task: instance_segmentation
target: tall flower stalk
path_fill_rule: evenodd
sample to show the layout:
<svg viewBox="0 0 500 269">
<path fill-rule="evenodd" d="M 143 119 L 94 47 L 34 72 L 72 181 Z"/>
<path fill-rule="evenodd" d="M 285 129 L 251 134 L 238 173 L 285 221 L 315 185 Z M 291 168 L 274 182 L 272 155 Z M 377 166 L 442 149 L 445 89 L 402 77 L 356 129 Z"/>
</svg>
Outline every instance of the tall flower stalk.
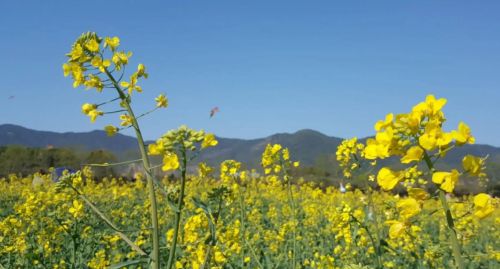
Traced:
<svg viewBox="0 0 500 269">
<path fill-rule="evenodd" d="M 291 211 L 292 233 L 292 255 L 291 259 L 292 263 L 292 268 L 296 268 L 297 262 L 297 227 L 298 223 L 296 202 L 293 194 L 293 190 L 291 181 L 290 168 L 299 166 L 299 161 L 291 162 L 290 155 L 288 148 L 283 148 L 281 145 L 277 144 L 272 145 L 268 143 L 262 155 L 261 165 L 264 169 L 265 174 L 269 174 L 273 173 L 277 174 L 282 173 L 283 178 L 287 187 L 288 201 Z"/>
<path fill-rule="evenodd" d="M 445 214 L 446 223 L 449 234 L 449 241 L 451 245 L 453 254 L 457 268 L 464 269 L 465 265 L 462 255 L 462 250 L 460 244 L 458 240 L 457 232 L 455 228 L 454 220 L 447 200 L 445 195 L 445 191 L 441 189 L 438 189 L 439 194 L 438 194 L 440 202 Z M 435 171 L 434 165 L 431 160 L 427 152 L 424 152 L 424 160 L 428 168 L 431 172 L 433 177 L 436 170 Z"/>
<path fill-rule="evenodd" d="M 82 106 L 82 112 L 90 117 L 92 123 L 96 118 L 107 114 L 124 113 L 120 115 L 122 130 L 131 126 L 135 132 L 148 186 L 148 194 L 150 205 L 150 216 L 152 228 L 152 250 L 150 254 L 151 261 L 150 266 L 155 269 L 160 268 L 160 250 L 157 201 L 155 191 L 155 182 L 152 173 L 150 160 L 138 121 L 139 116 L 136 116 L 130 104 L 133 92 L 142 92 L 142 88 L 137 83 L 139 79 L 148 77 L 143 64 L 139 64 L 136 71 L 131 75 L 129 81 L 122 80 L 125 74 L 125 67 L 128 65 L 132 52 L 117 51 L 121 40 L 117 37 L 107 37 L 103 39 L 95 33 L 84 33 L 76 40 L 72 47 L 71 52 L 67 54 L 68 62 L 63 65 L 64 76 L 72 75 L 74 87 L 84 86 L 88 89 L 93 88 L 100 92 L 106 89 L 114 89 L 118 97 L 100 104 L 91 104 L 87 103 Z M 120 110 L 105 112 L 98 108 L 120 100 Z M 156 101 L 156 106 L 152 111 L 158 108 L 167 106 L 167 98 L 161 94 Z M 108 135 L 113 135 L 121 129 L 110 125 L 105 128 Z M 151 112 L 142 114 L 146 115 Z"/>
<path fill-rule="evenodd" d="M 190 161 L 197 157 L 201 150 L 210 147 L 216 146 L 218 142 L 213 134 L 207 134 L 203 131 L 194 131 L 186 126 L 182 126 L 176 130 L 171 130 L 158 139 L 155 143 L 149 145 L 148 150 L 150 155 L 161 155 L 163 159 L 162 171 L 180 170 L 181 175 L 180 190 L 175 206 L 173 206 L 175 211 L 174 229 L 173 238 L 169 250 L 169 256 L 166 268 L 171 269 L 175 263 L 176 259 L 176 251 L 181 222 L 182 212 L 185 204 L 184 200 L 185 196 L 185 190 L 187 178 L 187 168 Z"/>
<path fill-rule="evenodd" d="M 388 167 L 382 167 L 378 172 L 376 178 L 378 184 L 384 191 L 389 191 L 400 185 L 406 188 L 410 197 L 402 199 L 395 204 L 400 218 L 386 221 L 389 226 L 389 235 L 392 239 L 403 236 L 410 231 L 413 226 L 412 219 L 416 218 L 421 210 L 421 204 L 431 196 L 425 190 L 429 183 L 423 176 L 425 174 L 419 170 L 419 163 L 425 163 L 430 172 L 431 181 L 438 190 L 438 195 L 445 217 L 445 222 L 447 226 L 452 253 L 454 257 L 456 268 L 462 269 L 466 266 L 456 230 L 452 213 L 446 197 L 446 193 L 452 193 L 458 183 L 460 173 L 455 169 L 449 171 L 436 171 L 434 164 L 455 147 L 474 143 L 475 139 L 471 134 L 470 128 L 461 121 L 457 129 L 450 132 L 443 131 L 443 125 L 446 119 L 442 110 L 447 101 L 443 98 L 437 99 L 432 95 L 428 95 L 425 101 L 414 106 L 411 112 L 397 115 L 389 114 L 382 120 L 378 121 L 375 125 L 376 136 L 368 139 L 365 144 L 356 149 L 362 152 L 362 156 L 375 166 L 377 160 L 395 156 L 400 157 L 401 164 L 410 166 L 397 172 Z M 482 159 L 472 156 L 466 157 L 463 161 L 464 173 L 469 173 L 475 176 L 481 176 Z M 341 154 L 337 153 L 337 158 L 346 169 L 344 173 L 349 173 L 349 160 L 350 150 L 344 150 Z M 347 141 L 345 148 L 349 148 Z"/>
<path fill-rule="evenodd" d="M 352 179 L 354 172 L 361 170 L 365 165 L 369 165 L 366 159 L 364 159 L 364 144 L 360 143 L 356 137 L 350 139 L 346 139 L 341 142 L 337 148 L 336 155 L 336 159 L 342 169 L 343 175 L 346 179 Z M 367 191 L 368 203 L 367 208 L 371 219 L 373 219 L 375 232 L 372 231 L 369 226 L 351 214 L 351 218 L 367 232 L 375 252 L 374 263 L 376 264 L 376 268 L 383 268 L 382 263 L 382 255 L 380 231 L 377 211 L 373 199 L 373 190 L 367 180 L 364 180 L 364 186 L 366 193 Z M 373 176 L 369 176 L 368 180 L 373 180 Z"/>
</svg>

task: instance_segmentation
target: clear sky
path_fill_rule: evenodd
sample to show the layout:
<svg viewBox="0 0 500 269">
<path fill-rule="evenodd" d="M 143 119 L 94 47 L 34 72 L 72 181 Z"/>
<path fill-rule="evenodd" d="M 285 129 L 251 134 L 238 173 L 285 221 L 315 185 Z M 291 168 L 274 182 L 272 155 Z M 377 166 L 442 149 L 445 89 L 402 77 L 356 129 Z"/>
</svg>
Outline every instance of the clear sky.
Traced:
<svg viewBox="0 0 500 269">
<path fill-rule="evenodd" d="M 142 83 L 144 94 L 134 96 L 136 111 L 146 110 L 160 92 L 165 92 L 170 100 L 170 107 L 144 119 L 141 124 L 147 139 L 152 139 L 182 124 L 198 129 L 202 128 L 223 137 L 256 138 L 279 132 L 293 132 L 305 128 L 315 129 L 328 135 L 344 137 L 373 135 L 373 124 L 390 112 L 406 112 L 429 93 L 449 99 L 445 111 L 448 118 L 448 129 L 455 128 L 460 119 L 469 124 L 478 142 L 500 146 L 500 1 L 257 1 L 0 1 L 0 123 L 12 123 L 35 129 L 63 132 L 99 129 L 110 123 L 118 124 L 117 115 L 98 119 L 94 125 L 79 111 L 82 103 L 106 101 L 111 95 L 71 88 L 71 79 L 63 77 L 61 65 L 72 43 L 82 32 L 94 31 L 103 36 L 120 36 L 123 49 L 134 51 L 131 64 L 145 63 L 151 77 Z M 209 120 L 209 110 L 216 105 L 221 112 Z"/>
</svg>

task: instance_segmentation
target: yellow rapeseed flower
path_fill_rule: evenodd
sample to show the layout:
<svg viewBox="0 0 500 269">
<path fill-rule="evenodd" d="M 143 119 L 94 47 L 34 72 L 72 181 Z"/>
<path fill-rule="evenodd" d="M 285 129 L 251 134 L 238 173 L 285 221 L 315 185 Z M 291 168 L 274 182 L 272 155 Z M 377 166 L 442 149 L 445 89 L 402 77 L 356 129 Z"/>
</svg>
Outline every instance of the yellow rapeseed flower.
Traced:
<svg viewBox="0 0 500 269">
<path fill-rule="evenodd" d="M 422 157 L 424 152 L 422 148 L 419 146 L 411 146 L 406 152 L 405 157 L 404 155 L 402 159 L 401 157 L 401 163 L 407 164 L 413 161 L 420 161 Z"/>
<path fill-rule="evenodd" d="M 452 132 L 453 136 L 456 141 L 457 145 L 462 145 L 467 143 L 470 144 L 474 144 L 476 139 L 472 136 L 471 131 L 469 126 L 462 122 L 460 122 L 457 130 Z"/>
<path fill-rule="evenodd" d="M 425 200 L 429 198 L 430 196 L 424 189 L 420 188 L 409 188 L 408 191 L 408 195 L 413 198 L 419 200 Z"/>
<path fill-rule="evenodd" d="M 78 43 L 74 45 L 71 51 L 68 55 L 70 57 L 71 61 L 75 61 L 78 60 L 84 56 L 83 47 Z"/>
<path fill-rule="evenodd" d="M 153 143 L 148 145 L 148 153 L 151 155 L 158 155 L 162 154 L 165 150 L 162 143 Z"/>
<path fill-rule="evenodd" d="M 83 114 L 88 115 L 90 111 L 94 110 L 98 107 L 94 104 L 87 103 L 83 104 L 81 110 L 82 108 L 82 113 L 85 113 Z"/>
<path fill-rule="evenodd" d="M 148 78 L 148 73 L 145 72 L 145 65 L 141 63 L 141 64 L 138 65 L 138 69 L 136 73 L 138 77 L 141 77 Z"/>
<path fill-rule="evenodd" d="M 474 198 L 474 202 L 475 210 L 474 214 L 477 218 L 482 219 L 488 216 L 493 212 L 495 208 L 492 204 L 492 200 L 490 196 L 484 193 L 479 193 L 481 194 L 477 194 Z"/>
<path fill-rule="evenodd" d="M 418 214 L 421 210 L 421 208 L 419 202 L 415 199 L 410 197 L 410 198 L 401 199 L 401 200 L 397 202 L 397 205 L 396 205 L 400 212 L 400 216 L 405 220 L 406 220 Z"/>
<path fill-rule="evenodd" d="M 85 45 L 85 49 L 86 47 L 89 51 L 94 52 L 98 52 L 99 50 L 99 43 L 94 39 L 90 39 Z"/>
<path fill-rule="evenodd" d="M 178 157 L 175 153 L 171 152 L 167 152 L 163 157 L 163 163 L 162 170 L 165 171 L 174 170 L 178 168 L 179 166 L 179 162 Z"/>
<path fill-rule="evenodd" d="M 117 133 L 119 129 L 116 127 L 112 125 L 106 125 L 104 129 L 107 135 L 109 136 L 113 136 Z"/>
<path fill-rule="evenodd" d="M 105 72 L 105 68 L 109 67 L 111 63 L 109 59 L 107 59 L 103 60 L 100 56 L 97 55 L 93 57 L 91 61 L 91 65 L 94 67 L 99 68 L 100 71 L 104 73 Z"/>
<path fill-rule="evenodd" d="M 103 112 L 96 109 L 92 109 L 94 110 L 91 110 L 86 114 L 90 117 L 91 123 L 94 123 L 96 119 L 98 116 L 102 116 L 103 114 Z"/>
<path fill-rule="evenodd" d="M 394 117 L 395 116 L 391 113 L 389 114 L 387 114 L 384 121 L 381 120 L 376 123 L 374 127 L 374 128 L 377 132 L 382 130 L 386 128 L 392 124 Z"/>
<path fill-rule="evenodd" d="M 126 114 L 122 114 L 121 116 L 120 114 L 120 120 L 123 121 L 119 124 L 122 126 L 128 126 L 132 125 L 132 117 L 130 115 Z"/>
<path fill-rule="evenodd" d="M 382 189 L 388 191 L 388 190 L 392 190 L 398 183 L 401 179 L 401 173 L 399 172 L 393 171 L 386 167 L 382 167 L 378 173 L 377 178 L 377 182 Z"/>
<path fill-rule="evenodd" d="M 83 210 L 84 208 L 83 203 L 78 200 L 73 200 L 72 205 L 73 206 L 69 208 L 69 213 L 71 213 L 72 214 L 74 218 L 79 218 L 82 216 L 84 211 Z"/>
<path fill-rule="evenodd" d="M 395 239 L 401 236 L 404 232 L 406 228 L 406 226 L 404 222 L 402 222 L 394 220 L 388 220 L 390 221 L 386 221 L 385 224 L 390 225 L 389 231 L 389 235 L 391 239 Z"/>
<path fill-rule="evenodd" d="M 115 36 L 116 37 L 107 37 L 105 38 L 105 42 L 104 47 L 105 47 L 109 46 L 113 52 L 114 50 L 115 52 L 116 48 L 120 45 L 120 40 L 119 38 Z"/>
<path fill-rule="evenodd" d="M 454 169 L 450 172 L 437 172 L 433 173 L 432 177 L 432 181 L 437 184 L 439 185 L 440 189 L 441 189 L 449 193 L 453 192 L 455 185 L 458 181 L 459 176 L 459 172 L 455 169 Z"/>
<path fill-rule="evenodd" d="M 159 96 L 155 98 L 157 108 L 158 107 L 162 107 L 166 108 L 168 105 L 168 100 L 164 94 L 159 94 L 161 95 L 157 95 Z"/>
<path fill-rule="evenodd" d="M 471 155 L 466 155 L 462 160 L 462 165 L 465 171 L 475 176 L 481 176 L 483 175 L 482 170 L 484 167 L 484 160 L 478 157 Z"/>
<path fill-rule="evenodd" d="M 202 149 L 205 148 L 209 147 L 213 147 L 217 145 L 218 143 L 218 141 L 216 139 L 214 134 L 206 134 L 203 140 L 201 145 Z"/>
</svg>

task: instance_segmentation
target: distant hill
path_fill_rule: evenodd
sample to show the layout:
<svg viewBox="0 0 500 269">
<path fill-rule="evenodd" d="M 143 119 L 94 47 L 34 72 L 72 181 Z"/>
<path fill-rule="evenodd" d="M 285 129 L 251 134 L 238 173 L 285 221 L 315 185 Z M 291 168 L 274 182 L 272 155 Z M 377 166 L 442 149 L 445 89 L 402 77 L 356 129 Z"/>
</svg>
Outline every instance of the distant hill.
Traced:
<svg viewBox="0 0 500 269">
<path fill-rule="evenodd" d="M 0 146 L 11 145 L 20 145 L 28 147 L 36 147 L 43 148 L 51 146 L 56 147 L 64 147 L 77 148 L 85 150 L 90 150 L 105 149 L 117 153 L 123 152 L 132 149 L 137 143 L 133 137 L 119 134 L 113 137 L 108 137 L 104 131 L 97 130 L 89 132 L 79 132 L 81 133 L 71 132 L 60 133 L 54 132 L 33 130 L 20 126 L 9 124 L 0 125 Z"/>
<path fill-rule="evenodd" d="M 265 138 L 249 140 L 220 138 L 217 147 L 210 149 L 203 153 L 200 159 L 209 160 L 209 162 L 214 164 L 227 159 L 234 159 L 242 162 L 251 167 L 258 167 L 260 163 L 261 155 L 268 143 L 279 143 L 285 147 L 289 148 L 292 158 L 299 161 L 304 165 L 313 165 L 318 157 L 335 153 L 337 147 L 342 140 L 341 138 L 327 136 L 314 130 L 304 129 L 291 134 L 287 133 L 283 133 L 275 134 Z"/>
<path fill-rule="evenodd" d="M 289 148 L 293 159 L 299 161 L 305 166 L 318 165 L 321 159 L 333 160 L 337 145 L 343 140 L 341 138 L 328 136 L 314 130 L 304 129 L 291 134 L 287 133 L 275 134 L 265 138 L 246 140 L 242 139 L 218 138 L 219 142 L 217 147 L 211 148 L 204 152 L 199 160 L 203 160 L 213 165 L 217 164 L 226 159 L 234 159 L 245 163 L 249 169 L 259 167 L 260 157 L 267 143 L 279 143 Z M 11 145 L 21 145 L 29 147 L 46 147 L 50 145 L 54 147 L 67 147 L 85 150 L 94 150 L 101 149 L 108 150 L 119 156 L 125 155 L 130 156 L 130 152 L 137 151 L 137 145 L 134 137 L 118 134 L 113 137 L 108 137 L 104 131 L 96 131 L 76 133 L 72 132 L 60 133 L 34 130 L 11 124 L 0 125 L 0 146 Z M 455 167 L 459 166 L 464 155 L 469 154 L 484 156 L 489 155 L 489 162 L 496 167 L 500 166 L 500 148 L 487 145 L 467 145 L 451 151 L 442 163 L 442 167 Z M 323 162 L 323 165 L 337 165 L 330 162 Z"/>
</svg>

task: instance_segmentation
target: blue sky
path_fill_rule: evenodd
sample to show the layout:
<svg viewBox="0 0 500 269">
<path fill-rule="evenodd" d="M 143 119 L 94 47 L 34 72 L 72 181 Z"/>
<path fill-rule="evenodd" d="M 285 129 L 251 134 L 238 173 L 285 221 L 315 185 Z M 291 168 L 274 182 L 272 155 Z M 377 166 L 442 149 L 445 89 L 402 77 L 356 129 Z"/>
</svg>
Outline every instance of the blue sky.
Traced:
<svg viewBox="0 0 500 269">
<path fill-rule="evenodd" d="M 119 122 L 115 115 L 101 118 L 93 125 L 80 111 L 81 103 L 105 101 L 113 95 L 72 88 L 70 79 L 63 77 L 61 66 L 72 43 L 82 32 L 94 31 L 103 36 L 120 36 L 123 49 L 133 51 L 132 64 L 145 63 L 151 77 L 142 83 L 144 94 L 134 96 L 136 111 L 144 111 L 154 104 L 154 97 L 164 91 L 170 99 L 170 107 L 142 120 L 141 125 L 147 138 L 152 139 L 182 124 L 198 129 L 202 128 L 223 137 L 250 138 L 262 137 L 278 132 L 293 132 L 305 128 L 315 129 L 329 135 L 342 137 L 367 136 L 373 134 L 373 124 L 390 112 L 406 112 L 429 93 L 449 99 L 445 111 L 448 118 L 448 129 L 455 128 L 460 119 L 469 124 L 478 142 L 500 146 L 500 15 L 500 1 L 300 1 L 1 1 L 0 6 L 0 74 L 0 123 L 13 123 L 36 129 L 63 132 L 99 129 L 108 124 Z M 210 120 L 209 111 L 216 105 L 222 111 Z"/>
</svg>

